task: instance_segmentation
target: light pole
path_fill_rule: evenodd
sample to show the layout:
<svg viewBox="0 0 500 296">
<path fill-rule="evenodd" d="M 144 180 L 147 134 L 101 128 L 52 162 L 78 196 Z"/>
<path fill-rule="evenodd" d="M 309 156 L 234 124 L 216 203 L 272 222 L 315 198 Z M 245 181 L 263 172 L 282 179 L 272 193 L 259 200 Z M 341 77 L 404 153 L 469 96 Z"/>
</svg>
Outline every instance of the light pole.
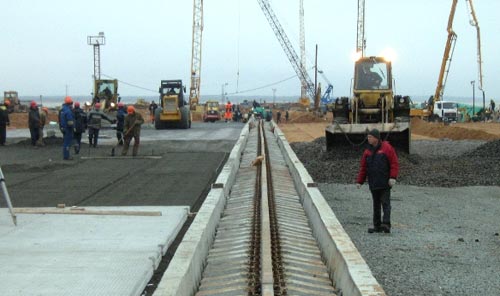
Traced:
<svg viewBox="0 0 500 296">
<path fill-rule="evenodd" d="M 275 104 L 276 94 L 277 89 L 275 88 L 272 89 L 273 93 L 273 106 Z"/>
<path fill-rule="evenodd" d="M 105 39 L 104 32 L 99 32 L 98 36 L 89 36 L 87 37 L 87 41 L 88 45 L 92 45 L 93 46 L 94 54 L 94 80 L 100 80 L 101 75 L 100 56 L 100 47 L 101 45 L 105 45 Z"/>
<path fill-rule="evenodd" d="M 225 86 L 229 85 L 228 84 L 227 82 L 221 85 L 221 99 L 224 104 L 225 102 L 225 96 L 228 94 L 225 91 Z"/>
<path fill-rule="evenodd" d="M 474 80 L 470 82 L 472 86 L 473 100 L 473 118 L 475 114 L 475 80 Z"/>
</svg>

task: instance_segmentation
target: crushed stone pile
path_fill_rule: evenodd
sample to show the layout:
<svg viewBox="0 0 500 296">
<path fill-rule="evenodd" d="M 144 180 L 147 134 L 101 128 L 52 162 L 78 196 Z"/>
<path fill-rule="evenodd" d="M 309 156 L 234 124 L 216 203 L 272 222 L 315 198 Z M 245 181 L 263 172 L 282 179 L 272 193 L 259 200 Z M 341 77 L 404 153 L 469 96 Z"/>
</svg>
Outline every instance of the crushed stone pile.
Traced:
<svg viewBox="0 0 500 296">
<path fill-rule="evenodd" d="M 493 186 L 500 186 L 500 139 L 480 145 L 469 145 L 469 141 L 418 141 L 424 152 L 415 151 L 411 155 L 398 151 L 400 170 L 398 182 L 403 184 L 427 187 Z M 355 184 L 363 149 L 354 149 L 347 147 L 331 151 L 326 151 L 326 139 L 323 137 L 311 142 L 291 143 L 290 145 L 313 178 L 316 182 L 327 183 Z M 432 151 L 444 151 L 449 150 L 448 154 L 444 155 L 440 153 L 433 155 Z M 471 148 L 467 150 L 459 145 L 464 145 Z M 454 149 L 460 152 L 453 153 Z M 418 150 L 419 146 L 413 149 Z"/>
</svg>

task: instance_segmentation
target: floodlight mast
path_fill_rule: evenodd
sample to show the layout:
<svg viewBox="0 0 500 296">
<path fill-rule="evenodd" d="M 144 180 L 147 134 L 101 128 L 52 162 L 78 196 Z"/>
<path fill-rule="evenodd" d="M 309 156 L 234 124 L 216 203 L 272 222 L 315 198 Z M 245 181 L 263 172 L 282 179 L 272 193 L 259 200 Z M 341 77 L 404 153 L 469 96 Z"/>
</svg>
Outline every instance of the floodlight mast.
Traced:
<svg viewBox="0 0 500 296">
<path fill-rule="evenodd" d="M 99 36 L 89 36 L 87 37 L 87 41 L 88 45 L 92 45 L 93 46 L 94 56 L 94 80 L 100 80 L 101 78 L 100 56 L 100 47 L 101 45 L 105 45 L 105 39 L 104 32 L 99 32 Z"/>
</svg>

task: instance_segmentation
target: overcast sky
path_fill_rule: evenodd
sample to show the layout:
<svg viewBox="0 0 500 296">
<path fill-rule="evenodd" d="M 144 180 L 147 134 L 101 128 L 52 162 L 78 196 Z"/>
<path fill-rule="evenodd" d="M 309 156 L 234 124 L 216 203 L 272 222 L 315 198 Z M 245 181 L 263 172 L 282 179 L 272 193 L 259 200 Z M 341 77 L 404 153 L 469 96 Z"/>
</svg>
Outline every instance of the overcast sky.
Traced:
<svg viewBox="0 0 500 296">
<path fill-rule="evenodd" d="M 51 0 L 1 0 L 0 7 L 3 17 L 0 33 L 2 37 L 0 61 L 0 91 L 16 90 L 22 95 L 64 95 L 67 86 L 70 95 L 89 95 L 92 91 L 93 57 L 92 47 L 87 44 L 87 36 L 105 32 L 106 45 L 101 48 L 101 65 L 102 73 L 152 91 L 121 84 L 118 92 L 123 96 L 155 95 L 161 79 L 183 79 L 188 86 L 191 60 L 192 14 L 192 1 L 158 0 L 143 1 Z M 286 79 L 295 73 L 261 10 L 257 0 L 205 0 L 201 88 L 202 95 L 220 95 L 222 84 L 229 83 L 225 90 L 230 93 L 252 89 Z M 367 55 L 379 55 L 385 48 L 392 48 L 397 55 L 393 68 L 398 93 L 425 96 L 434 94 L 447 35 L 446 28 L 452 0 L 366 0 L 366 21 Z M 305 0 L 306 45 L 308 53 L 308 67 L 312 67 L 315 44 L 319 46 L 319 66 L 334 85 L 334 96 L 349 95 L 353 68 L 351 57 L 356 45 L 357 0 Z M 471 80 L 478 80 L 476 41 L 476 31 L 470 24 L 465 0 L 459 0 L 454 25 L 458 38 L 451 69 L 444 96 L 472 96 Z M 500 26 L 498 20 L 500 0 L 475 0 L 475 6 L 482 34 L 484 86 L 488 98 L 500 98 L 500 83 L 497 72 L 500 67 L 499 48 Z M 299 55 L 299 0 L 272 0 L 271 5 Z M 254 95 L 272 95 L 272 88 L 276 88 L 278 96 L 300 95 L 300 83 L 297 77 L 283 83 L 243 94 Z M 315 79 L 311 69 L 310 76 Z"/>
</svg>

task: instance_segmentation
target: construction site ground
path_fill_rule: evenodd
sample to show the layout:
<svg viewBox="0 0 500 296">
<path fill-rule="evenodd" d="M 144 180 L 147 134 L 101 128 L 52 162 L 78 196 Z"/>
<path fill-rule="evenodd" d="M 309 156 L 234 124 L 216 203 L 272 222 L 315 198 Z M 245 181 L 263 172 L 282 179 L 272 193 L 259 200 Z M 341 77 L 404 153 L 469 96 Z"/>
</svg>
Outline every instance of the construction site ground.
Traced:
<svg viewBox="0 0 500 296">
<path fill-rule="evenodd" d="M 500 123 L 475 123 L 444 125 L 413 121 L 414 155 L 400 154 L 401 176 L 392 192 L 392 214 L 393 232 L 389 234 L 368 234 L 366 230 L 371 226 L 371 196 L 365 184 L 359 191 L 354 184 L 363 149 L 343 151 L 326 152 L 324 140 L 324 128 L 331 120 L 299 112 L 291 112 L 289 121 L 279 125 L 311 175 L 319 184 L 321 191 L 388 295 L 500 295 L 500 284 L 496 275 L 500 273 L 500 250 L 500 167 Z M 59 203 L 81 206 L 195 205 L 224 162 L 230 141 L 235 141 L 243 125 L 238 123 L 219 123 L 213 124 L 194 123 L 192 130 L 158 131 L 146 126 L 143 130 L 143 138 L 160 141 L 143 141 L 140 152 L 142 156 L 160 155 L 162 159 L 79 159 L 69 162 L 62 161 L 62 142 L 60 138 L 50 139 L 47 146 L 39 148 L 30 147 L 28 140 L 8 140 L 8 146 L 0 147 L 0 160 L 15 207 L 54 206 Z M 83 156 L 108 156 L 115 141 L 111 130 L 103 139 L 103 145 L 95 149 L 83 148 Z M 209 142 L 210 134 L 218 136 L 210 142 L 224 142 L 220 145 L 198 147 L 188 141 Z M 17 129 L 11 127 L 7 137 Z M 0 206 L 5 207 L 2 199 Z M 220 132 L 229 130 L 228 134 Z"/>
<path fill-rule="evenodd" d="M 413 155 L 398 153 L 400 162 L 400 176 L 391 194 L 392 216 L 392 234 L 369 234 L 366 229 L 372 226 L 372 199 L 366 184 L 358 190 L 355 183 L 363 148 L 327 151 L 323 128 L 327 123 L 290 123 L 281 125 L 295 152 L 315 181 L 319 182 L 320 190 L 388 295 L 500 295 L 500 283 L 495 275 L 500 273 L 500 167 L 500 122 L 481 123 L 465 123 L 446 125 L 412 120 Z"/>
</svg>

